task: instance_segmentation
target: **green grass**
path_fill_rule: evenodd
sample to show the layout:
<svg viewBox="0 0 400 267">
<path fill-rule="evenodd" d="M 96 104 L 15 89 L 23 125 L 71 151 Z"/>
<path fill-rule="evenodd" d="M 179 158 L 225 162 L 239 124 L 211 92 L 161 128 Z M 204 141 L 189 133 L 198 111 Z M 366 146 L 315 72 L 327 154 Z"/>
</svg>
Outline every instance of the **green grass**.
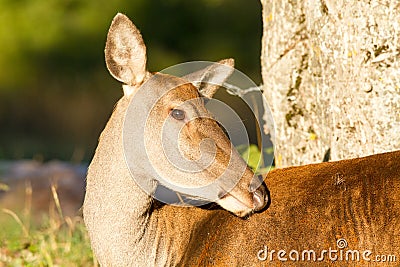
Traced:
<svg viewBox="0 0 400 267">
<path fill-rule="evenodd" d="M 40 219 L 31 219 L 31 214 L 22 211 L 18 213 L 7 209 L 1 209 L 0 214 L 0 267 L 7 266 L 98 266 L 91 250 L 88 236 L 81 217 L 78 216 L 73 218 L 63 216 L 56 200 L 56 205 L 57 209 L 45 215 Z"/>
</svg>

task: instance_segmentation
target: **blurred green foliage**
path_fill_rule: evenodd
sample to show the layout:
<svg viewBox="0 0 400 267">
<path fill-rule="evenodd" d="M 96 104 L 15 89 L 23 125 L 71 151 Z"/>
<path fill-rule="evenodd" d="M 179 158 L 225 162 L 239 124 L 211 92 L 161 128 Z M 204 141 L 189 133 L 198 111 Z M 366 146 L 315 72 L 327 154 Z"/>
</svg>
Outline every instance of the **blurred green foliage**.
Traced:
<svg viewBox="0 0 400 267">
<path fill-rule="evenodd" d="M 126 13 L 142 32 L 148 49 L 148 68 L 152 71 L 160 70 L 171 65 L 192 60 L 209 60 L 213 61 L 228 57 L 235 57 L 237 68 L 250 76 L 257 83 L 261 82 L 259 62 L 261 35 L 261 5 L 258 0 L 247 1 L 233 0 L 141 0 L 129 1 L 87 0 L 83 1 L 71 0 L 0 0 L 0 159 L 30 158 L 34 157 L 46 160 L 52 158 L 80 161 L 90 159 L 94 151 L 98 136 L 122 91 L 120 85 L 112 79 L 105 68 L 103 51 L 108 27 L 114 15 L 118 12 Z"/>
<path fill-rule="evenodd" d="M 244 159 L 250 168 L 257 174 L 265 174 L 269 172 L 269 171 L 273 169 L 271 157 L 273 157 L 274 150 L 272 146 L 263 149 L 263 154 L 260 150 L 257 145 L 253 144 L 246 145 L 244 144 L 236 147 L 236 148 L 240 154 Z"/>
</svg>

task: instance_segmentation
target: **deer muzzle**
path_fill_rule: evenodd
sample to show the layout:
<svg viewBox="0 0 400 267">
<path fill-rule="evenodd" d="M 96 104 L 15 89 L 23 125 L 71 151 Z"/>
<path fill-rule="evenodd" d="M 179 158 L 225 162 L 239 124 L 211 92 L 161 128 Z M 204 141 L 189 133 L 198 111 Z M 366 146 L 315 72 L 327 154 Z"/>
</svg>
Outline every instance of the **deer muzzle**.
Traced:
<svg viewBox="0 0 400 267">
<path fill-rule="evenodd" d="M 264 183 L 259 182 L 260 177 L 256 177 L 249 186 L 247 190 L 245 190 L 239 186 L 237 186 L 228 192 L 221 192 L 219 200 L 216 202 L 222 207 L 240 217 L 244 217 L 249 215 L 255 212 L 260 211 L 267 205 L 269 198 L 267 189 Z"/>
</svg>

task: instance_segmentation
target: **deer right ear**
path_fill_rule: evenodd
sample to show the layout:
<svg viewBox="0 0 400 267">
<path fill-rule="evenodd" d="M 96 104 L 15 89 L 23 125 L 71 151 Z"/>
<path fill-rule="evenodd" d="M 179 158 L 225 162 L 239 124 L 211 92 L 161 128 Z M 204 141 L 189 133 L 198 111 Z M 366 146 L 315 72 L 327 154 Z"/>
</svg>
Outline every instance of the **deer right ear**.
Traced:
<svg viewBox="0 0 400 267">
<path fill-rule="evenodd" d="M 107 40 L 105 50 L 105 58 L 107 67 L 112 76 L 119 81 L 127 85 L 137 87 L 144 81 L 147 73 L 146 68 L 146 48 L 140 32 L 130 20 L 128 17 L 120 13 L 118 13 L 114 18 L 112 22 L 107 36 Z"/>
<path fill-rule="evenodd" d="M 187 75 L 184 78 L 194 84 L 197 88 L 201 95 L 208 98 L 212 98 L 215 93 L 219 87 L 223 85 L 223 84 L 234 71 L 234 60 L 231 58 L 225 59 L 215 63 L 205 68 Z"/>
</svg>

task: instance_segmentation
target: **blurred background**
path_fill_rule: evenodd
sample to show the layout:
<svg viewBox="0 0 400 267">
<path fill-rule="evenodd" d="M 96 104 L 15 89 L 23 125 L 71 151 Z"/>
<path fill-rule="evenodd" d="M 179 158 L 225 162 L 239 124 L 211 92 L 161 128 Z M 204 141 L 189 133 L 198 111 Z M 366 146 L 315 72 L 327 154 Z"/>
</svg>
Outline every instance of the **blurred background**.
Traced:
<svg viewBox="0 0 400 267">
<path fill-rule="evenodd" d="M 157 71 L 172 65 L 186 61 L 201 60 L 215 61 L 224 58 L 231 57 L 235 58 L 237 68 L 253 79 L 256 84 L 261 84 L 260 56 L 262 27 L 261 12 L 261 5 L 258 0 L 247 1 L 233 0 L 137 0 L 131 1 L 87 0 L 83 1 L 73 0 L 0 0 L 0 160 L 35 159 L 41 161 L 56 159 L 75 162 L 89 162 L 94 152 L 98 137 L 113 109 L 114 104 L 122 95 L 121 85 L 110 76 L 105 66 L 103 53 L 107 31 L 113 17 L 118 11 L 127 14 L 141 31 L 147 47 L 148 57 L 148 70 Z"/>
</svg>

